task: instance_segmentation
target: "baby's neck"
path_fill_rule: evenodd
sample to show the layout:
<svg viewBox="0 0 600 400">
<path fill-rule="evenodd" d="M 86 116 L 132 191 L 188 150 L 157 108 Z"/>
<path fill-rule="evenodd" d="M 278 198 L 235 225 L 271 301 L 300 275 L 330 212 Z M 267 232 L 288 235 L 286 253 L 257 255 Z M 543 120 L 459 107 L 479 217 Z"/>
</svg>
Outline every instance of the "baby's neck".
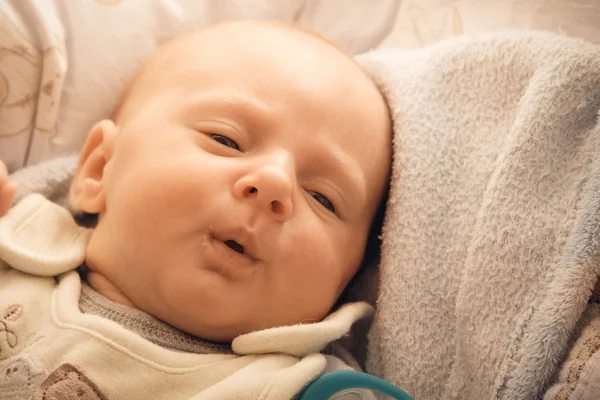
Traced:
<svg viewBox="0 0 600 400">
<path fill-rule="evenodd" d="M 92 271 L 87 271 L 87 281 L 90 286 L 97 292 L 112 301 L 120 304 L 135 308 L 133 302 L 128 298 L 111 282 L 102 275 L 96 272 Z"/>
</svg>

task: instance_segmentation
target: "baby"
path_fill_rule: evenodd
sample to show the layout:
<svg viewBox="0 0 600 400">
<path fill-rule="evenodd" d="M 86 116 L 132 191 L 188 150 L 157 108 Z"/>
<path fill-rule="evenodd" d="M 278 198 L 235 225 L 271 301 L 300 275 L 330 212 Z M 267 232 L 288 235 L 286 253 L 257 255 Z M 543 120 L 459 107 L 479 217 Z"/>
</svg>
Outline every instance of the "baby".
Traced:
<svg viewBox="0 0 600 400">
<path fill-rule="evenodd" d="M 6 307 L 4 343 L 0 343 L 0 359 L 5 363 L 19 360 L 35 378 L 29 394 L 38 399 L 61 383 L 101 399 L 291 398 L 328 367 L 329 359 L 320 353 L 327 344 L 345 334 L 353 322 L 372 313 L 370 306 L 358 302 L 330 312 L 362 262 L 370 229 L 386 189 L 391 159 L 391 128 L 387 107 L 375 85 L 350 57 L 320 37 L 300 29 L 276 23 L 240 22 L 224 24 L 180 37 L 161 47 L 146 61 L 129 86 L 112 120 L 99 121 L 91 130 L 80 156 L 70 193 L 70 203 L 81 212 L 99 215 L 93 230 L 80 229 L 58 206 L 36 198 L 28 198 L 7 213 L 0 231 L 13 242 L 44 241 L 34 246 L 40 260 L 46 249 L 80 248 L 86 272 L 87 299 L 120 312 L 164 321 L 160 329 L 179 331 L 204 340 L 209 351 L 183 351 L 158 345 L 126 324 L 81 311 L 82 284 L 73 264 L 43 272 L 44 265 L 55 265 L 55 258 L 32 267 L 20 267 L 11 244 L 0 255 L 6 263 L 0 283 L 0 307 Z M 0 170 L 0 216 L 6 214 L 17 188 Z M 60 224 L 61 230 L 49 240 L 39 233 L 50 220 Z M 45 215 L 37 225 L 32 215 Z M 8 332 L 17 338 L 13 347 Z"/>
</svg>

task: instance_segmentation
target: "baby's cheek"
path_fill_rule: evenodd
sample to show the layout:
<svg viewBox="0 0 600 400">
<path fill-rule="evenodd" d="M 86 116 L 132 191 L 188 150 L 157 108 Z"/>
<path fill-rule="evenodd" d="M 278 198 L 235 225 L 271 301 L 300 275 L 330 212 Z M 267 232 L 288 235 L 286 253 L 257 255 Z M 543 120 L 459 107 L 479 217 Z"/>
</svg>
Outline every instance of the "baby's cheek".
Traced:
<svg viewBox="0 0 600 400">
<path fill-rule="evenodd" d="M 294 271 L 292 280 L 303 287 L 309 293 L 320 293 L 324 296 L 329 297 L 333 296 L 338 287 L 344 278 L 343 251 L 334 247 L 326 240 L 322 240 L 319 244 L 301 253 L 298 258 L 297 266 Z"/>
</svg>

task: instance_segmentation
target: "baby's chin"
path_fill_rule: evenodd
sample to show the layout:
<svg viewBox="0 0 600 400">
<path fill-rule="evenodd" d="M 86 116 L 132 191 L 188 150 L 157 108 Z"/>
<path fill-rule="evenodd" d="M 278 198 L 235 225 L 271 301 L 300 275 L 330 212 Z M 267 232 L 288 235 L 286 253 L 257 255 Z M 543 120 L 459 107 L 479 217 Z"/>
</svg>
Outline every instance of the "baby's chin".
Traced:
<svg viewBox="0 0 600 400">
<path fill-rule="evenodd" d="M 170 320 L 159 318 L 171 325 L 184 332 L 204 340 L 220 343 L 231 343 L 236 337 L 255 332 L 279 327 L 303 324 L 310 324 L 319 322 L 323 318 L 305 318 L 307 317 L 288 318 L 280 321 L 274 320 L 268 321 L 268 316 L 265 316 L 265 321 L 260 322 L 255 318 L 251 321 L 236 321 L 226 324 L 220 323 L 207 324 L 206 321 L 195 321 L 195 323 L 190 323 L 190 319 L 183 319 L 179 321 Z"/>
<path fill-rule="evenodd" d="M 193 328 L 177 327 L 181 330 L 185 332 L 201 339 L 213 342 L 229 344 L 237 337 L 250 332 L 246 330 L 242 329 L 238 329 L 231 327 L 213 327 L 203 326 L 198 328 Z"/>
<path fill-rule="evenodd" d="M 256 331 L 266 329 L 274 326 L 265 327 L 258 326 L 250 326 L 242 322 L 225 324 L 218 324 L 216 323 L 210 324 L 205 321 L 176 320 L 171 320 L 159 318 L 165 322 L 186 333 L 204 340 L 219 343 L 231 343 L 236 337 Z"/>
<path fill-rule="evenodd" d="M 159 310 L 141 309 L 145 312 L 187 334 L 194 336 L 203 340 L 220 343 L 229 343 L 238 336 L 251 332 L 253 328 L 243 321 L 237 321 L 233 319 L 226 320 L 222 315 L 204 315 L 200 313 L 190 315 L 190 312 L 178 313 L 169 312 L 168 310 Z"/>
</svg>

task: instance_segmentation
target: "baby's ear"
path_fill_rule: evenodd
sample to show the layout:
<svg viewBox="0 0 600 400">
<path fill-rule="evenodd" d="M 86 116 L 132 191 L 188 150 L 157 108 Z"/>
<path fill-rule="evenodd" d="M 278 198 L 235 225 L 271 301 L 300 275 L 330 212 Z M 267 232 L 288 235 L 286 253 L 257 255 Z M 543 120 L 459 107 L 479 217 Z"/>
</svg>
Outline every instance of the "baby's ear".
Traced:
<svg viewBox="0 0 600 400">
<path fill-rule="evenodd" d="M 72 206 L 76 209 L 89 214 L 97 214 L 103 211 L 105 207 L 105 196 L 103 182 L 105 167 L 112 157 L 117 135 L 117 128 L 112 120 L 102 120 L 91 129 L 79 158 L 77 167 L 69 195 L 69 199 Z"/>
</svg>

